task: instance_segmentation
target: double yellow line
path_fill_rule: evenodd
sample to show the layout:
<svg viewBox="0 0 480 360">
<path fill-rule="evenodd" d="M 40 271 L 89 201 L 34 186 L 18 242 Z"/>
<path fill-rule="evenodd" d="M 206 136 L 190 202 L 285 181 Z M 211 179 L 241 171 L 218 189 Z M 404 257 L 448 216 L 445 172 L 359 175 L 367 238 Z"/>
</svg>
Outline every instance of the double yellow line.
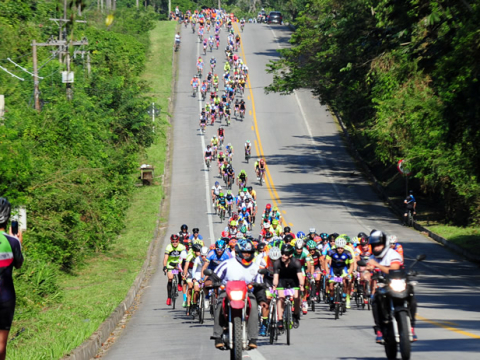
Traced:
<svg viewBox="0 0 480 360">
<path fill-rule="evenodd" d="M 250 94 L 252 105 L 252 114 L 254 122 L 254 130 L 257 138 L 254 142 L 255 148 L 258 156 L 265 157 L 258 128 L 257 118 L 256 116 L 255 103 L 251 84 L 250 80 L 250 76 L 247 77 L 247 82 Z M 265 182 L 274 206 L 280 207 L 281 201 L 278 194 L 274 184 L 267 163 L 266 168 L 266 175 Z M 247 64 L 246 58 L 243 45 L 243 41 L 241 38 L 241 51 L 244 63 Z M 240 32 L 237 24 L 233 23 L 234 26 L 237 33 L 240 34 Z M 282 221 L 284 225 L 287 224 L 283 215 L 282 216 Z"/>
</svg>

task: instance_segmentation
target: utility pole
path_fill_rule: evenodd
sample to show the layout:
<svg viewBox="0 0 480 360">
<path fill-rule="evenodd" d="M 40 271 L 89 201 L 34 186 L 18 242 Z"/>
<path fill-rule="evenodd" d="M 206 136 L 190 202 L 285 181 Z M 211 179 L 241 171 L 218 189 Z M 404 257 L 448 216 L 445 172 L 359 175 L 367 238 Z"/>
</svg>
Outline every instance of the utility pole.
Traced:
<svg viewBox="0 0 480 360">
<path fill-rule="evenodd" d="M 168 20 L 171 14 L 171 0 L 169 0 L 168 3 L 168 16 L 167 18 Z"/>
<path fill-rule="evenodd" d="M 33 40 L 32 43 L 33 66 L 34 82 L 34 107 L 39 113 L 40 111 L 39 88 L 38 68 L 37 57 L 37 44 L 35 40 Z"/>
<path fill-rule="evenodd" d="M 139 9 L 139 0 L 136 0 L 136 7 L 138 11 Z"/>
</svg>

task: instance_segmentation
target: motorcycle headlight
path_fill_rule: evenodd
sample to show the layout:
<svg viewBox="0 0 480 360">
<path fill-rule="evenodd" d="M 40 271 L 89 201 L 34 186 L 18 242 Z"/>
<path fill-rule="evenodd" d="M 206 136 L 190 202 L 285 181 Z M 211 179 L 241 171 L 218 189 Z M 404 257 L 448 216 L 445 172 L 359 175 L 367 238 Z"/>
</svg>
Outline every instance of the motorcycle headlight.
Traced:
<svg viewBox="0 0 480 360">
<path fill-rule="evenodd" d="M 244 299 L 244 292 L 240 290 L 233 290 L 235 291 L 231 291 L 229 295 L 230 295 L 230 299 L 233 301 L 240 301 Z"/>
<path fill-rule="evenodd" d="M 406 288 L 406 281 L 403 279 L 392 279 L 390 283 L 390 287 L 393 291 L 397 292 L 401 292 L 405 290 Z"/>
</svg>

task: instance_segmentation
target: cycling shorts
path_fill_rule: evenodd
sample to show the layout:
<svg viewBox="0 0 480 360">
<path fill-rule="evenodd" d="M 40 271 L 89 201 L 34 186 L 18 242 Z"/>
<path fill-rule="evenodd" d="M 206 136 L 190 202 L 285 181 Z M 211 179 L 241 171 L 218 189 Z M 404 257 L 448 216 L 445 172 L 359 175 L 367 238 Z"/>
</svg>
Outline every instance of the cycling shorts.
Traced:
<svg viewBox="0 0 480 360">
<path fill-rule="evenodd" d="M 9 331 L 11 327 L 13 321 L 15 308 L 15 297 L 14 299 L 4 302 L 0 303 L 0 330 L 5 330 Z"/>
<path fill-rule="evenodd" d="M 277 289 L 281 290 L 287 288 L 298 288 L 299 286 L 299 279 L 297 278 L 292 279 L 290 278 L 286 278 L 282 279 L 282 277 L 279 281 L 277 288 Z"/>
<path fill-rule="evenodd" d="M 345 266 L 344 268 L 333 269 L 332 267 L 330 270 L 330 276 L 333 277 L 333 276 L 340 277 L 347 277 L 348 275 L 348 270 Z M 329 282 L 334 282 L 333 278 L 331 278 L 330 277 Z"/>
</svg>

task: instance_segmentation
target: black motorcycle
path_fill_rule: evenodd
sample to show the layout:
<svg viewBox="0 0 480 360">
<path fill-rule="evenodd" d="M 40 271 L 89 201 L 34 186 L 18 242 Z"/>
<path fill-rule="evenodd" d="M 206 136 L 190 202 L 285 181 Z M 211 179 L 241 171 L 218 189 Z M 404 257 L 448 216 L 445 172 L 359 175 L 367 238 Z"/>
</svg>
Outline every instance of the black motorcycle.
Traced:
<svg viewBox="0 0 480 360">
<path fill-rule="evenodd" d="M 411 302 L 414 296 L 413 287 L 418 283 L 412 280 L 418 273 L 410 270 L 416 263 L 425 259 L 426 255 L 423 254 L 418 256 L 407 272 L 406 269 L 392 270 L 387 274 L 377 273 L 373 275 L 372 279 L 377 281 L 376 299 L 379 299 L 378 303 L 381 320 L 381 329 L 384 340 L 385 351 L 388 359 L 396 359 L 397 355 L 397 343 L 399 346 L 402 360 L 409 360 L 411 356 L 411 343 L 413 340 L 411 321 L 412 317 L 411 308 Z M 362 260 L 357 263 L 361 266 L 366 266 L 365 262 Z"/>
</svg>

